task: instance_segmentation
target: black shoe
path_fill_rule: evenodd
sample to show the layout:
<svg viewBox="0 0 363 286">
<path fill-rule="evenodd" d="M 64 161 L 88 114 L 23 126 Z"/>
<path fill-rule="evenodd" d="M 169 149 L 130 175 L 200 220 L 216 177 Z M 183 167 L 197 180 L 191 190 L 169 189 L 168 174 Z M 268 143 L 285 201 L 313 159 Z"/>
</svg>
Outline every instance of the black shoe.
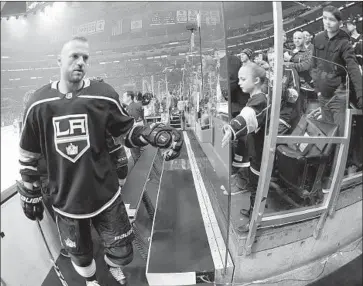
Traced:
<svg viewBox="0 0 363 286">
<path fill-rule="evenodd" d="M 67 251 L 63 248 L 60 250 L 60 254 L 65 257 L 69 258 L 70 256 Z"/>
<path fill-rule="evenodd" d="M 251 214 L 251 211 L 250 210 L 242 209 L 240 210 L 240 214 L 249 218 Z"/>
</svg>

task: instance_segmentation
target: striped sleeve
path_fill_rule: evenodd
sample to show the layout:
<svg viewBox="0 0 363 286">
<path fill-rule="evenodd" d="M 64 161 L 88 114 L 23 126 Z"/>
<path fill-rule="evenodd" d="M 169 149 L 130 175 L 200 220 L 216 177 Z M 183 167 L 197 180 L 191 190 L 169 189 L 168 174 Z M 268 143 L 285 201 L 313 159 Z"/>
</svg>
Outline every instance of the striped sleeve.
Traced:
<svg viewBox="0 0 363 286">
<path fill-rule="evenodd" d="M 118 95 L 116 91 L 115 91 L 110 87 L 111 91 L 108 97 L 107 97 L 110 103 L 109 116 L 108 126 L 108 130 L 113 137 L 119 137 L 125 135 L 130 131 L 134 124 L 134 118 L 131 117 L 125 109 L 120 103 L 118 99 Z"/>
<path fill-rule="evenodd" d="M 41 150 L 39 138 L 39 131 L 37 127 L 37 123 L 34 114 L 34 110 L 30 108 L 26 111 L 23 122 L 23 128 L 21 133 L 19 155 L 20 171 L 23 181 L 28 182 L 33 182 L 33 177 L 36 181 L 39 176 L 38 167 L 38 162 L 41 156 Z"/>
</svg>

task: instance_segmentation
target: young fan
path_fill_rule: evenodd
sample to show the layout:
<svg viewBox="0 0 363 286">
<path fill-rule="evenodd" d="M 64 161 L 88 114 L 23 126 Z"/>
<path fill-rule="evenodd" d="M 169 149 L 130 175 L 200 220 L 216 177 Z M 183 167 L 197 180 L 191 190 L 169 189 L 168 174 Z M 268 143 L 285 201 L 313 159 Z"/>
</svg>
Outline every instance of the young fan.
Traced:
<svg viewBox="0 0 363 286">
<path fill-rule="evenodd" d="M 266 78 L 266 71 L 261 67 L 254 63 L 250 63 L 241 67 L 239 71 L 239 84 L 243 92 L 249 93 L 250 97 L 246 105 L 241 111 L 239 115 L 232 119 L 230 123 L 224 126 L 224 136 L 222 140 L 222 147 L 226 146 L 230 140 L 235 140 L 248 135 L 250 138 L 246 142 L 254 148 L 253 156 L 251 158 L 249 173 L 249 183 L 248 187 L 251 193 L 250 200 L 250 206 L 249 210 L 241 210 L 241 213 L 246 216 L 250 217 L 254 206 L 262 157 L 265 133 L 265 126 L 267 106 L 267 95 L 261 91 Z M 241 233 L 249 230 L 249 223 L 239 227 L 238 229 Z"/>
</svg>

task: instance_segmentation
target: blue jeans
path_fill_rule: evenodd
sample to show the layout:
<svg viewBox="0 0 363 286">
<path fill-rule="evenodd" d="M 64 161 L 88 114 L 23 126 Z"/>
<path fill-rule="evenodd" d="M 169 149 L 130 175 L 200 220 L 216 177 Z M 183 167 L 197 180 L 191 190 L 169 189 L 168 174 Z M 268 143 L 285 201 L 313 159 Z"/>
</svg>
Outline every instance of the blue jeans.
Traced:
<svg viewBox="0 0 363 286">
<path fill-rule="evenodd" d="M 338 87 L 334 94 L 333 98 L 326 98 L 318 94 L 319 103 L 321 108 L 322 119 L 327 122 L 337 124 L 338 126 L 338 132 L 337 136 L 344 137 L 345 123 L 345 116 L 346 112 L 348 95 L 344 89 L 340 87 Z M 333 159 L 329 176 L 326 181 L 323 187 L 325 189 L 329 189 L 331 185 L 332 179 L 333 174 L 336 167 L 338 151 L 340 147 L 336 146 L 334 159 Z"/>
<path fill-rule="evenodd" d="M 347 103 L 348 94 L 344 91 L 338 88 L 333 97 L 331 98 L 326 98 L 320 95 L 318 97 L 323 121 L 336 124 L 338 125 L 338 136 L 344 136 L 345 118 Z"/>
</svg>

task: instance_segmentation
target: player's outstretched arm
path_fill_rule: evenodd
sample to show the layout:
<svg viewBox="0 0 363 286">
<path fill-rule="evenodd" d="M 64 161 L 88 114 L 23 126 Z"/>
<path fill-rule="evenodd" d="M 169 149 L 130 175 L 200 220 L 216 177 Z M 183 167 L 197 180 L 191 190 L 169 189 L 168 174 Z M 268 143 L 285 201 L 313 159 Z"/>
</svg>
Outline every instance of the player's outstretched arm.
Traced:
<svg viewBox="0 0 363 286">
<path fill-rule="evenodd" d="M 137 147 L 141 147 L 145 146 L 149 144 L 155 147 L 163 149 L 168 149 L 164 153 L 164 157 L 166 161 L 172 160 L 178 157 L 180 154 L 181 149 L 183 145 L 183 139 L 180 133 L 175 129 L 171 127 L 165 125 L 161 123 L 153 123 L 150 127 L 144 126 L 134 126 L 127 135 L 125 141 L 126 147 L 130 148 Z"/>
</svg>

